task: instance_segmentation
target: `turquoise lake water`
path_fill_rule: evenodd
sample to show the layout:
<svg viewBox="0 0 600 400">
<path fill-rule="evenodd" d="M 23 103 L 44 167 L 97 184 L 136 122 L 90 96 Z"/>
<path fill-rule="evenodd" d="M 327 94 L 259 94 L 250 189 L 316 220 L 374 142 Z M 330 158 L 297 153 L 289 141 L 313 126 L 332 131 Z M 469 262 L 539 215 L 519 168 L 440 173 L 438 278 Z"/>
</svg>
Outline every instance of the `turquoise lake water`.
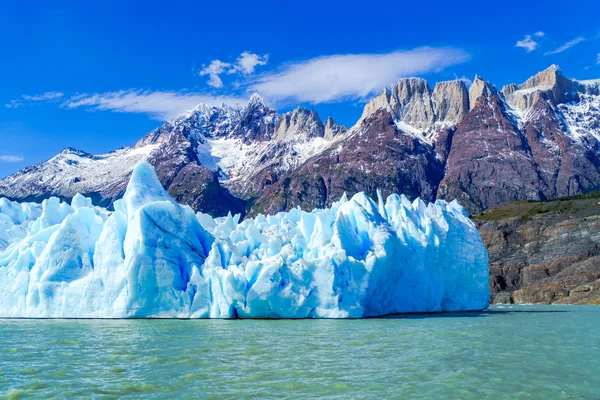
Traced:
<svg viewBox="0 0 600 400">
<path fill-rule="evenodd" d="M 400 398 L 513 399 L 517 398 L 600 399 L 600 306 L 496 306 L 485 312 L 403 316 L 392 318 L 353 320 L 0 320 L 0 397 L 5 398 L 277 398 Z"/>
</svg>

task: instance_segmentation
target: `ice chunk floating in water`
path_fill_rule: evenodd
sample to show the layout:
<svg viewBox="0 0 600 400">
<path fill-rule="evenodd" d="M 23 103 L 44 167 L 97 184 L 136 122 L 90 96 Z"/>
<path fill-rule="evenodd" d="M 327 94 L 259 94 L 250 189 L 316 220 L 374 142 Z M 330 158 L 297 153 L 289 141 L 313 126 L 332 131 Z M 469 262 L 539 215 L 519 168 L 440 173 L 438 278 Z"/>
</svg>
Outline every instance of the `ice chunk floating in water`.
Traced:
<svg viewBox="0 0 600 400">
<path fill-rule="evenodd" d="M 116 202 L 114 213 L 92 206 L 91 201 L 81 196 L 74 197 L 71 206 L 52 197 L 41 204 L 15 203 L 0 198 L 0 317 L 100 318 L 135 317 L 228 318 L 355 318 L 386 315 L 391 313 L 478 310 L 487 308 L 489 299 L 487 253 L 477 230 L 458 203 L 440 201 L 427 205 L 418 199 L 411 203 L 404 196 L 392 195 L 384 202 L 380 195 L 377 203 L 360 192 L 348 201 L 345 197 L 328 209 L 305 212 L 295 208 L 289 212 L 239 221 L 239 216 L 214 219 L 175 202 L 163 188 L 150 164 L 140 163 L 134 171 L 123 199 Z"/>
</svg>

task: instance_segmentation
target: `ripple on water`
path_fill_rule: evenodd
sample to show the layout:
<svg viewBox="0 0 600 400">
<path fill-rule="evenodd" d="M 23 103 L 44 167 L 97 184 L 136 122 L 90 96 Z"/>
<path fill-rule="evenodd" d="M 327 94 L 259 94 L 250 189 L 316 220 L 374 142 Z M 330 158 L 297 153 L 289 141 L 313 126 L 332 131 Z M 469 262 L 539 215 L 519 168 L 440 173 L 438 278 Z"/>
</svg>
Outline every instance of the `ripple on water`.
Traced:
<svg viewBox="0 0 600 400">
<path fill-rule="evenodd" d="M 330 397 L 335 398 L 456 398 L 469 399 L 492 398 L 595 398 L 600 391 L 600 347 L 596 336 L 600 328 L 600 307 L 527 307 L 496 308 L 491 312 L 476 314 L 342 321 L 180 321 L 156 320 L 116 321 L 0 321 L 0 398 L 63 398 L 67 397 L 148 398 Z"/>
</svg>

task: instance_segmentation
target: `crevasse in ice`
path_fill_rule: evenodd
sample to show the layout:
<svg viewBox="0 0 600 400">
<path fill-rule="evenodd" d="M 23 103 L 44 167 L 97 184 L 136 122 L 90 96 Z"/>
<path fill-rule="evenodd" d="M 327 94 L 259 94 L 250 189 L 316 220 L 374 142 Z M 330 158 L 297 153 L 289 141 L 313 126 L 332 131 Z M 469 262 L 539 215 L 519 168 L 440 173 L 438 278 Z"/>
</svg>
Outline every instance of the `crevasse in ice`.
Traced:
<svg viewBox="0 0 600 400">
<path fill-rule="evenodd" d="M 122 200 L 116 201 L 114 213 L 93 206 L 90 200 L 78 194 L 69 205 L 53 197 L 40 204 L 11 202 L 0 198 L 0 317 L 97 318 L 142 317 L 213 318 L 352 318 L 379 316 L 393 313 L 480 310 L 487 307 L 489 299 L 487 253 L 476 228 L 458 203 L 439 201 L 427 205 L 418 199 L 410 203 L 404 196 L 392 195 L 384 202 L 380 194 L 377 203 L 361 192 L 348 200 L 345 196 L 329 209 L 306 212 L 296 209 L 271 216 L 259 216 L 241 221 L 237 215 L 214 219 L 175 202 L 162 187 L 150 165 L 142 162 L 135 170 Z"/>
</svg>

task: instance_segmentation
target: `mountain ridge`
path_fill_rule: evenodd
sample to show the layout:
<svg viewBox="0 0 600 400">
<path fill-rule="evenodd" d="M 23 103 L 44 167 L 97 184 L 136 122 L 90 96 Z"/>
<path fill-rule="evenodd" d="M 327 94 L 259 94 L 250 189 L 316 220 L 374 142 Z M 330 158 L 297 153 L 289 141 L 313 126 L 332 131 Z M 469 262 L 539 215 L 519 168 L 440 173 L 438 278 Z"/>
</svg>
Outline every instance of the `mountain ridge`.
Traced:
<svg viewBox="0 0 600 400">
<path fill-rule="evenodd" d="M 385 191 L 403 191 L 410 197 L 423 197 L 426 201 L 458 199 L 471 214 L 501 203 L 520 199 L 541 200 L 587 192 L 600 186 L 600 81 L 579 81 L 565 77 L 557 66 L 553 65 L 520 84 L 506 85 L 500 90 L 477 75 L 470 87 L 460 80 L 437 82 L 432 89 L 423 78 L 403 78 L 369 101 L 357 123 L 348 129 L 328 117 L 323 121 L 316 111 L 300 107 L 282 114 L 269 107 L 259 94 L 253 94 L 246 105 L 212 107 L 202 104 L 155 129 L 131 146 L 96 156 L 73 148 L 67 149 L 37 166 L 28 167 L 0 181 L 0 195 L 13 200 L 39 200 L 52 196 L 68 199 L 80 192 L 91 197 L 99 205 L 108 206 L 122 195 L 126 180 L 137 162 L 147 160 L 153 164 L 163 184 L 180 201 L 198 210 L 216 215 L 226 213 L 224 204 L 241 213 L 279 212 L 294 207 L 326 207 L 344 192 L 364 191 L 375 197 L 374 181 Z"/>
</svg>

